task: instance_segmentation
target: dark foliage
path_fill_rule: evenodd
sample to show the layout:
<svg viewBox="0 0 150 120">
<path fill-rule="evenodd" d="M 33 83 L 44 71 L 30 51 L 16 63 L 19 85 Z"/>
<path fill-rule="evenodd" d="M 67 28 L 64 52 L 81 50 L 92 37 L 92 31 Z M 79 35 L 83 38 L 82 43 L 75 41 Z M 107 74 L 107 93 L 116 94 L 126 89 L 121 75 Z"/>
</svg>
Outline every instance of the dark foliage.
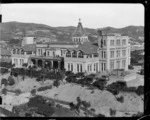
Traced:
<svg viewBox="0 0 150 120">
<path fill-rule="evenodd" d="M 105 81 L 95 81 L 92 85 L 95 87 L 99 88 L 100 90 L 104 90 L 105 86 L 107 82 Z"/>
<path fill-rule="evenodd" d="M 75 104 L 72 102 L 70 102 L 69 105 L 71 110 L 74 110 L 75 108 Z"/>
<path fill-rule="evenodd" d="M 7 89 L 3 88 L 5 89 L 2 89 L 2 94 L 7 95 Z"/>
<path fill-rule="evenodd" d="M 1 82 L 1 86 L 3 83 L 6 87 L 8 84 L 8 83 L 7 79 L 3 78 L 2 78 Z"/>
<path fill-rule="evenodd" d="M 128 65 L 128 69 L 132 70 L 133 69 L 135 68 L 131 65 Z"/>
<path fill-rule="evenodd" d="M 80 72 L 75 74 L 76 76 L 76 77 L 80 78 L 85 77 L 85 76 L 83 72 Z"/>
<path fill-rule="evenodd" d="M 47 117 L 50 117 L 54 112 L 54 108 L 53 108 L 46 104 L 44 99 L 40 96 L 36 96 L 36 97 L 30 99 L 28 103 L 28 107 L 31 108 L 37 108 L 38 109 L 38 113 L 42 114 Z"/>
<path fill-rule="evenodd" d="M 16 95 L 19 95 L 23 92 L 19 89 L 17 89 L 14 91 Z"/>
<path fill-rule="evenodd" d="M 116 114 L 116 110 L 114 110 L 110 108 L 110 114 L 111 116 L 115 116 Z"/>
<path fill-rule="evenodd" d="M 124 81 L 116 81 L 118 82 L 113 82 L 113 83 L 107 86 L 107 91 L 111 92 L 112 94 L 116 95 L 120 92 L 118 91 L 123 91 L 127 86 L 126 82 Z"/>
<path fill-rule="evenodd" d="M 116 98 L 118 102 L 124 103 L 122 102 L 124 102 L 124 98 L 125 97 L 121 96 Z"/>
<path fill-rule="evenodd" d="M 44 91 L 50 89 L 52 89 L 52 86 L 44 86 L 46 87 L 41 87 L 36 90 L 38 91 Z"/>
<path fill-rule="evenodd" d="M 66 71 L 65 75 L 67 76 L 72 75 L 73 75 L 75 74 L 71 71 Z"/>
<path fill-rule="evenodd" d="M 139 95 L 143 95 L 144 93 L 144 86 L 138 86 L 137 91 L 136 89 L 136 94 Z"/>
<path fill-rule="evenodd" d="M 8 79 L 8 84 L 10 85 L 14 85 L 15 83 L 15 81 L 13 77 L 11 76 L 9 76 Z"/>
<path fill-rule="evenodd" d="M 58 80 L 56 80 L 53 82 L 53 86 L 54 86 L 58 87 L 60 84 Z"/>
<path fill-rule="evenodd" d="M 105 115 L 99 113 L 97 116 L 98 117 L 105 117 Z"/>
<path fill-rule="evenodd" d="M 11 66 L 11 61 L 10 63 L 6 62 L 0 62 L 0 67 L 1 67 L 11 68 L 12 64 Z"/>
<path fill-rule="evenodd" d="M 6 68 L 0 68 L 0 73 L 3 74 L 8 73 L 8 69 Z"/>
<path fill-rule="evenodd" d="M 32 96 L 35 96 L 36 95 L 36 91 L 37 90 L 33 89 L 31 91 Z"/>
</svg>

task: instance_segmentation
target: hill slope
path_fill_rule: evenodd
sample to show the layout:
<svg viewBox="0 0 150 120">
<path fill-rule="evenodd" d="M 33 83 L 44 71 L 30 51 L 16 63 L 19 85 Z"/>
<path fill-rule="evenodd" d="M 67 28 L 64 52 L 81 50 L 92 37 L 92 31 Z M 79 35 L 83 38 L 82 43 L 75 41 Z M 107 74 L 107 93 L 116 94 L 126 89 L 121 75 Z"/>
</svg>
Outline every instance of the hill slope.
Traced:
<svg viewBox="0 0 150 120">
<path fill-rule="evenodd" d="M 31 34 L 35 34 L 35 36 L 45 37 L 49 37 L 49 38 L 58 40 L 59 41 L 68 41 L 72 40 L 70 39 L 72 34 L 75 29 L 75 27 L 74 26 L 62 27 L 53 27 L 46 25 L 42 24 L 28 23 L 14 22 L 16 21 L 12 22 L 8 22 L 2 23 L 0 24 L 1 32 L 1 40 L 8 41 L 12 39 L 14 37 L 20 38 L 23 34 L 27 34 L 27 33 Z M 136 39 L 138 42 L 140 36 L 144 36 L 144 27 L 142 26 L 126 26 L 128 27 L 120 28 L 115 28 L 111 27 L 99 28 L 101 29 L 105 32 L 103 33 L 116 33 L 127 34 L 134 39 Z M 97 41 L 97 30 L 95 29 L 85 28 L 85 29 L 89 36 L 89 38 L 92 42 Z"/>
</svg>

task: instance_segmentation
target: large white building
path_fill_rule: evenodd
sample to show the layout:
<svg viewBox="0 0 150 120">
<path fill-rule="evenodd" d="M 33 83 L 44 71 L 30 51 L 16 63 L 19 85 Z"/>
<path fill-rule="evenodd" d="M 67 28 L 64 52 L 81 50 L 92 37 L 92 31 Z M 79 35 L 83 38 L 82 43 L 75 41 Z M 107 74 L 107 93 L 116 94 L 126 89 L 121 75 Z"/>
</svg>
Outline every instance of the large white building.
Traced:
<svg viewBox="0 0 150 120">
<path fill-rule="evenodd" d="M 20 61 L 20 63 L 17 63 L 21 66 L 22 65 L 21 60 L 22 58 L 25 64 L 25 62 L 31 63 L 31 62 L 36 65 L 41 67 L 45 67 L 50 69 L 53 68 L 57 69 L 61 69 L 65 68 L 67 72 L 68 71 L 71 71 L 75 73 L 80 72 L 93 73 L 106 71 L 110 71 L 114 69 L 123 69 L 128 70 L 128 66 L 130 63 L 130 52 L 129 37 L 125 35 L 115 34 L 103 34 L 99 29 L 98 32 L 98 42 L 96 43 L 92 43 L 88 38 L 88 36 L 82 25 L 83 24 L 79 21 L 77 28 L 75 30 L 72 35 L 70 42 L 66 43 L 59 43 L 61 42 L 54 43 L 50 43 L 36 44 L 36 47 L 29 52 L 29 49 L 25 49 L 26 46 L 31 46 L 30 44 L 22 46 L 21 48 L 14 48 L 12 51 L 12 63 L 14 63 L 17 65 L 16 61 Z M 25 53 L 21 55 L 13 53 L 22 53 L 23 50 Z"/>
<path fill-rule="evenodd" d="M 128 65 L 130 65 L 130 50 L 129 37 L 127 35 L 115 34 L 108 34 L 106 35 L 101 32 L 103 31 L 98 30 L 99 38 L 98 36 L 99 54 L 99 63 L 100 71 L 104 71 L 108 70 L 110 71 L 114 69 L 123 69 L 128 70 Z"/>
</svg>

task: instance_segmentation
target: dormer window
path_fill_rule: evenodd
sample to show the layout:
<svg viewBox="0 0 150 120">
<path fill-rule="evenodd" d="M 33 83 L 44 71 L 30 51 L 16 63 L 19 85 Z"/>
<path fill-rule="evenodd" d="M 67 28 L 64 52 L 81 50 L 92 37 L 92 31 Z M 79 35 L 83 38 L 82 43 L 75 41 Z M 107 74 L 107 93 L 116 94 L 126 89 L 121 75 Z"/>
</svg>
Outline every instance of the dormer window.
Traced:
<svg viewBox="0 0 150 120">
<path fill-rule="evenodd" d="M 77 52 L 75 51 L 72 52 L 72 57 L 75 58 L 77 57 Z"/>
</svg>

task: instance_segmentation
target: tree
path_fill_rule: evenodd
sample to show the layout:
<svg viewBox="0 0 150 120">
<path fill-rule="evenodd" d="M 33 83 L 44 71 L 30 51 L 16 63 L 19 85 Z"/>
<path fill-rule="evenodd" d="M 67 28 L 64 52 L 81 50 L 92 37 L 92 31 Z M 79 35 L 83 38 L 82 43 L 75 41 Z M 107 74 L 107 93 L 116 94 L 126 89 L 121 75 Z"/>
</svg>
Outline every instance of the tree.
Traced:
<svg viewBox="0 0 150 120">
<path fill-rule="evenodd" d="M 6 87 L 8 84 L 8 83 L 7 79 L 3 78 L 2 78 L 1 82 L 1 86 L 3 83 Z"/>
<path fill-rule="evenodd" d="M 15 81 L 13 77 L 11 76 L 9 76 L 8 79 L 8 84 L 10 85 L 14 85 L 15 83 Z"/>
<path fill-rule="evenodd" d="M 34 89 L 31 90 L 31 95 L 34 96 L 36 95 L 36 90 Z"/>
</svg>

